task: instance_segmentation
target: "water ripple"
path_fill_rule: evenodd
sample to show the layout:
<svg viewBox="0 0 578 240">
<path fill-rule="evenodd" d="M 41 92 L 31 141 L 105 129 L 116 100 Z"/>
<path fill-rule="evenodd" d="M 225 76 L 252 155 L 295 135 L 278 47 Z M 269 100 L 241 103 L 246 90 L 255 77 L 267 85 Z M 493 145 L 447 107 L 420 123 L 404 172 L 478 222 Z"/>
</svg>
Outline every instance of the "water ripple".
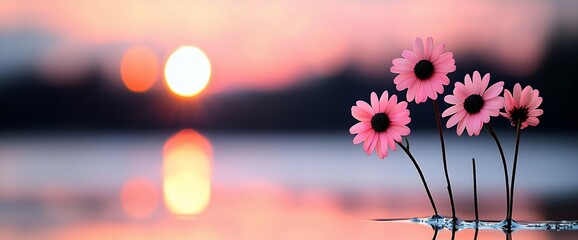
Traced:
<svg viewBox="0 0 578 240">
<path fill-rule="evenodd" d="M 509 229 L 507 220 L 500 221 L 486 220 L 465 220 L 448 218 L 434 215 L 434 216 L 426 218 L 415 218 L 393 219 L 373 219 L 373 221 L 386 222 L 402 222 L 413 223 L 431 226 L 435 230 L 447 229 L 451 231 L 459 231 L 467 229 L 494 230 L 500 230 L 506 232 L 512 232 L 518 230 L 534 230 L 557 231 L 573 231 L 578 230 L 578 220 L 550 221 L 512 221 L 511 227 Z"/>
</svg>

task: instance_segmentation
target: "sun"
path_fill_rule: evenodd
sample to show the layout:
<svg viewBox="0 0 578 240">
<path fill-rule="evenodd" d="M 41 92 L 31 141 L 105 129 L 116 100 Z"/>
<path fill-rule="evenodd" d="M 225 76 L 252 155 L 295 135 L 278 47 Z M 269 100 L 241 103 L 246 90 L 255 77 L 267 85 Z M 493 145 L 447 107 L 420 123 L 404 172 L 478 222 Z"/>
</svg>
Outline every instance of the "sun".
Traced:
<svg viewBox="0 0 578 240">
<path fill-rule="evenodd" d="M 166 63 L 164 71 L 165 80 L 170 90 L 178 96 L 187 97 L 192 97 L 197 95 L 204 90 L 209 82 L 211 74 L 211 67 L 209 59 L 203 51 L 196 47 L 188 46 L 183 46 L 174 51 L 169 57 Z"/>
</svg>

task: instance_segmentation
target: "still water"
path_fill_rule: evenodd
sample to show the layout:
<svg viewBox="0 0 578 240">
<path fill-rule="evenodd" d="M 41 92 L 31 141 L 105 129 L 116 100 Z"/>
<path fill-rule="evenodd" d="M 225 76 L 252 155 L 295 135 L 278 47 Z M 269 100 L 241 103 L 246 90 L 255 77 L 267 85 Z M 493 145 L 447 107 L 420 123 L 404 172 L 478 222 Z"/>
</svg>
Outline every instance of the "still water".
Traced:
<svg viewBox="0 0 578 240">
<path fill-rule="evenodd" d="M 393 152 L 384 160 L 366 156 L 361 147 L 351 144 L 352 137 L 346 133 L 307 133 L 233 134 L 184 130 L 179 132 L 157 133 L 27 134 L 0 136 L 0 239 L 278 239 L 432 239 L 434 232 L 430 227 L 415 224 L 371 222 L 367 219 L 388 218 L 427 217 L 433 213 L 416 171 L 402 151 Z M 575 174 L 578 169 L 578 137 L 574 134 L 528 134 L 522 137 L 515 197 L 514 219 L 526 221 L 578 219 L 578 179 Z M 474 218 L 471 159 L 476 157 L 480 218 L 486 220 L 503 220 L 505 211 L 505 199 L 501 161 L 490 136 L 456 137 L 448 131 L 446 135 L 449 168 L 455 194 L 458 217 L 470 220 Z M 450 215 L 437 136 L 432 133 L 410 136 L 411 149 L 423 169 L 441 214 Z M 578 232 L 516 231 L 512 239 L 578 239 Z M 510 165 L 513 152 L 513 133 L 499 132 Z M 506 239 L 500 231 L 481 230 L 477 239 Z M 473 239 L 473 229 L 457 232 L 455 239 Z M 437 233 L 437 239 L 451 239 L 451 232 L 444 230 Z"/>
</svg>

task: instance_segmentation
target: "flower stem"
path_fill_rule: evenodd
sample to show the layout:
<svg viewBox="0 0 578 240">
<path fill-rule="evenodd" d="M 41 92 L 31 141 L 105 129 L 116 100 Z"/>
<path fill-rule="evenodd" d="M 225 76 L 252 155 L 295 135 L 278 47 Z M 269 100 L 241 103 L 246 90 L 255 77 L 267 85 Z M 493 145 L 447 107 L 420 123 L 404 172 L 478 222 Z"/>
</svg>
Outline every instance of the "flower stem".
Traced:
<svg viewBox="0 0 578 240">
<path fill-rule="evenodd" d="M 511 227 L 511 224 L 513 212 L 513 210 L 514 188 L 516 175 L 517 163 L 518 158 L 519 146 L 521 131 L 521 123 L 519 119 L 518 120 L 516 126 L 516 142 L 515 147 L 514 158 L 512 174 L 511 190 L 510 195 L 510 202 L 508 222 L 509 222 L 509 227 Z"/>
<path fill-rule="evenodd" d="M 404 151 L 410 159 L 414 165 L 420 177 L 427 194 L 430 202 L 434 211 L 435 216 L 439 216 L 436 206 L 428 186 L 424 175 L 419 165 L 407 147 L 406 147 L 402 144 L 398 142 L 397 143 Z"/>
<path fill-rule="evenodd" d="M 440 139 L 442 153 L 442 157 L 444 170 L 447 186 L 449 196 L 451 205 L 452 213 L 452 218 L 455 222 L 456 219 L 455 208 L 452 190 L 448 170 L 446 156 L 445 145 L 442 131 L 440 115 L 439 108 L 437 102 L 437 100 L 433 100 L 433 102 L 438 131 Z"/>
<path fill-rule="evenodd" d="M 477 240 L 478 236 L 479 227 L 479 222 L 478 205 L 477 186 L 476 168 L 475 159 L 476 158 L 472 158 L 473 179 L 474 197 L 474 201 L 475 217 L 476 227 L 475 229 L 474 240 Z"/>
<path fill-rule="evenodd" d="M 432 240 L 436 240 L 437 238 L 438 233 L 439 229 L 436 228 L 434 232 L 434 234 Z"/>
<path fill-rule="evenodd" d="M 476 223 L 476 229 L 478 229 L 477 224 L 478 220 L 479 222 L 478 205 L 477 186 L 476 169 L 475 158 L 472 158 L 473 177 L 474 198 L 475 219 Z"/>
<path fill-rule="evenodd" d="M 511 219 L 510 210 L 510 190 L 508 172 L 507 168 L 507 164 L 502 146 L 495 132 L 489 123 L 484 125 L 488 128 L 486 128 L 495 141 L 501 156 L 504 173 L 505 180 L 506 196 L 506 219 L 509 220 Z"/>
</svg>

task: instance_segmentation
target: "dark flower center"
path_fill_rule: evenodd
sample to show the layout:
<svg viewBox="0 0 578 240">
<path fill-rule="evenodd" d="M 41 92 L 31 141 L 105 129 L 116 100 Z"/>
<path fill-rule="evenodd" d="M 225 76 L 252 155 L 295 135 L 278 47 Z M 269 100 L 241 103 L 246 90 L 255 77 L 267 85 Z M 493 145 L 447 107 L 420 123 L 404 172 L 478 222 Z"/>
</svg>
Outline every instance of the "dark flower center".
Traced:
<svg viewBox="0 0 578 240">
<path fill-rule="evenodd" d="M 511 120 L 513 123 L 517 123 L 519 119 L 520 123 L 521 123 L 525 122 L 528 118 L 529 111 L 527 107 L 522 107 L 520 108 L 515 108 L 513 109 L 509 112 Z"/>
<path fill-rule="evenodd" d="M 420 60 L 414 67 L 414 72 L 417 78 L 421 80 L 425 80 L 432 76 L 434 72 L 434 67 L 433 63 L 428 60 Z"/>
<path fill-rule="evenodd" d="M 384 132 L 389 127 L 391 122 L 388 116 L 384 113 L 378 113 L 374 115 L 371 120 L 371 125 L 374 130 L 379 133 L 380 132 Z"/>
<path fill-rule="evenodd" d="M 472 94 L 465 99 L 463 104 L 464 108 L 468 113 L 473 114 L 480 112 L 480 111 L 484 105 L 484 101 L 482 97 L 481 96 L 476 94 Z"/>
</svg>

